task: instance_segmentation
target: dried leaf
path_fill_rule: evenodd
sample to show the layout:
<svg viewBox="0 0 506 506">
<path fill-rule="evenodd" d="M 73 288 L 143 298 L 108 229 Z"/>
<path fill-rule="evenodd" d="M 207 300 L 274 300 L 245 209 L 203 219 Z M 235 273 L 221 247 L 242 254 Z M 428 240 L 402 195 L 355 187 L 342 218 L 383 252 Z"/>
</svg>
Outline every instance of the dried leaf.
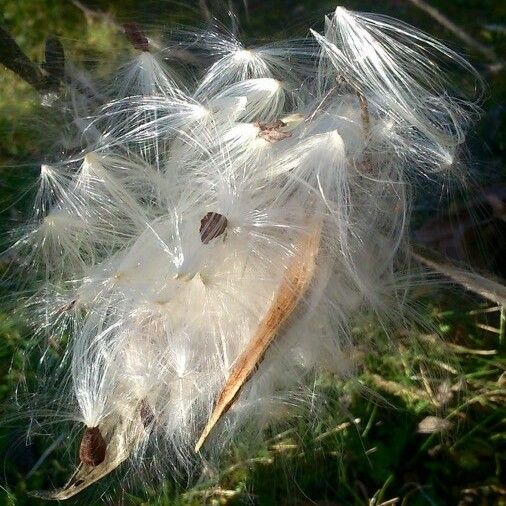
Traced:
<svg viewBox="0 0 506 506">
<path fill-rule="evenodd" d="M 277 120 L 268 123 L 264 122 L 258 122 L 257 125 L 260 130 L 258 136 L 271 143 L 273 143 L 291 137 L 291 133 L 284 130 L 287 126 L 285 122 L 281 120 Z"/>
</svg>

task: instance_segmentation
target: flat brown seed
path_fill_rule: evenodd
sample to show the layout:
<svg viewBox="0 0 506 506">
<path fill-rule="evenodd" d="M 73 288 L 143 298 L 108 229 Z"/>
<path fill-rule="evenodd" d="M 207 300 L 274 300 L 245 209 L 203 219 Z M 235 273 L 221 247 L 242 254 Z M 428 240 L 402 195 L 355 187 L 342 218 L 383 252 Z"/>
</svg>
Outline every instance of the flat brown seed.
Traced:
<svg viewBox="0 0 506 506">
<path fill-rule="evenodd" d="M 155 418 L 153 411 L 150 406 L 147 400 L 146 399 L 142 399 L 140 405 L 140 416 L 144 427 L 147 428 L 154 422 Z"/>
<path fill-rule="evenodd" d="M 207 244 L 213 239 L 220 236 L 225 232 L 228 222 L 226 217 L 218 213 L 214 212 L 209 212 L 201 219 L 200 228 L 200 232 L 201 240 L 203 244 Z"/>
<path fill-rule="evenodd" d="M 137 23 L 131 22 L 123 25 L 125 36 L 135 49 L 145 52 L 149 52 L 149 40 L 142 31 L 140 27 Z"/>
<path fill-rule="evenodd" d="M 250 341 L 235 361 L 228 378 L 222 388 L 210 417 L 195 447 L 195 452 L 199 451 L 214 427 L 234 403 L 243 386 L 255 372 L 282 325 L 291 315 L 311 282 L 316 264 L 316 258 L 319 248 L 321 228 L 321 224 L 315 224 L 312 233 L 302 236 L 295 256 L 289 265 L 271 306 L 257 328 Z"/>
<path fill-rule="evenodd" d="M 91 467 L 95 467 L 102 463 L 105 459 L 107 449 L 107 445 L 98 427 L 86 427 L 80 446 L 79 455 L 80 459 L 83 464 Z"/>
</svg>

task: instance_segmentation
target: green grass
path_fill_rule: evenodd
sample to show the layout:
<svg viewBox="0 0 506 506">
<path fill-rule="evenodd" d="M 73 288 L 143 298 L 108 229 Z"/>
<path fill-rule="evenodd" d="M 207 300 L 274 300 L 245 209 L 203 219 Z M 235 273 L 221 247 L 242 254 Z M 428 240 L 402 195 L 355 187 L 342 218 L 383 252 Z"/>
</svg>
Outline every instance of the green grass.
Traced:
<svg viewBox="0 0 506 506">
<path fill-rule="evenodd" d="M 252 455 L 242 446 L 226 457 L 221 472 L 209 472 L 204 481 L 187 489 L 170 481 L 126 494 L 113 483 L 104 496 L 117 503 L 153 505 L 249 504 L 344 505 L 506 505 L 505 467 L 506 463 L 506 367 L 504 352 L 504 321 L 501 328 L 500 312 L 491 305 L 456 288 L 427 288 L 414 295 L 423 317 L 445 338 L 440 341 L 433 332 L 418 329 L 392 336 L 396 346 L 387 345 L 377 325 L 371 321 L 356 328 L 357 336 L 378 341 L 377 349 L 363 359 L 357 382 L 340 383 L 331 376 L 318 379 L 316 389 L 329 400 L 317 415 L 301 411 L 285 424 L 291 428 L 270 439 Z M 49 142 L 40 137 L 41 122 L 34 123 L 33 116 L 41 117 L 36 95 L 14 76 L 0 69 L 0 208 L 3 212 L 0 229 L 3 233 L 22 221 L 27 214 L 36 165 Z M 0 0 L 6 24 L 32 58 L 41 59 L 44 37 L 54 33 L 62 37 L 66 46 L 82 57 L 115 50 L 116 31 L 106 22 L 87 18 L 68 1 Z M 46 448 L 37 437 L 26 444 L 24 423 L 14 422 L 0 426 L 0 504 L 21 506 L 44 503 L 27 496 L 27 491 L 62 484 L 70 472 L 69 459 L 61 446 L 48 456 L 36 471 L 31 471 Z M 30 331 L 23 313 L 13 312 L 12 287 L 4 281 L 0 295 L 4 310 L 0 312 L 0 402 L 10 402 L 18 384 L 31 384 L 37 380 L 23 365 L 24 351 L 29 342 Z M 472 150 L 487 168 L 483 181 L 488 183 L 504 179 L 506 132 L 501 105 L 506 95 L 505 72 L 486 75 L 488 87 L 484 118 L 477 130 Z M 450 2 L 432 2 L 477 38 L 504 55 L 506 36 L 486 26 L 506 22 L 506 7 L 501 2 L 464 0 Z M 332 2 L 320 2 L 316 13 L 313 1 L 276 0 L 261 8 L 252 7 L 246 31 L 264 37 L 281 31 L 296 33 L 305 18 L 313 20 L 332 8 Z M 358 7 L 363 10 L 381 8 L 459 45 L 451 35 L 406 2 L 363 2 Z M 149 22 L 148 11 L 133 1 L 95 2 L 95 6 L 120 20 L 136 9 Z M 157 20 L 189 22 L 198 18 L 198 11 L 172 4 L 159 3 Z M 93 490 L 72 503 L 98 504 L 99 492 Z M 469 55 L 485 76 L 485 62 L 476 54 Z M 426 434 L 419 432 L 420 423 L 442 430 Z M 342 2 L 355 8 L 359 2 Z"/>
</svg>

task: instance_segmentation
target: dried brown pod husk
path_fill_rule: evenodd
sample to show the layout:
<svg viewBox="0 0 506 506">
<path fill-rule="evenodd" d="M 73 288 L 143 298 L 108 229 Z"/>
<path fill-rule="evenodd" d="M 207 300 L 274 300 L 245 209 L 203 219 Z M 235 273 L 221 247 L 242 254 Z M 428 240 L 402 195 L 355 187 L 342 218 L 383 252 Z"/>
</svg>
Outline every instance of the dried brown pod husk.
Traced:
<svg viewBox="0 0 506 506">
<path fill-rule="evenodd" d="M 195 447 L 195 451 L 198 452 L 215 426 L 230 408 L 236 399 L 241 389 L 254 373 L 282 326 L 293 312 L 306 291 L 313 277 L 316 263 L 316 257 L 319 249 L 321 230 L 321 223 L 313 225 L 311 233 L 302 236 L 296 249 L 297 253 L 289 266 L 270 307 L 244 351 L 239 356 L 236 360 L 229 376 L 218 397 L 212 413 Z"/>
</svg>

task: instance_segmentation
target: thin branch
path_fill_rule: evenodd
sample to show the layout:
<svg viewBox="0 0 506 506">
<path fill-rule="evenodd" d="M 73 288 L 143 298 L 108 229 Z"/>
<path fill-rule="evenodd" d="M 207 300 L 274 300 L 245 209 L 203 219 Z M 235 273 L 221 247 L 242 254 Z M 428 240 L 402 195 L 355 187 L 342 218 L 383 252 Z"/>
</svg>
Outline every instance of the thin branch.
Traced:
<svg viewBox="0 0 506 506">
<path fill-rule="evenodd" d="M 451 279 L 468 290 L 477 294 L 486 299 L 506 307 L 506 287 L 499 282 L 479 274 L 467 271 L 459 267 L 447 259 L 442 257 L 432 250 L 418 246 L 414 246 L 411 252 L 412 257 L 419 262 Z"/>
<path fill-rule="evenodd" d="M 82 11 L 85 16 L 91 19 L 95 19 L 106 23 L 114 27 L 120 31 L 123 31 L 123 26 L 119 23 L 110 15 L 100 10 L 95 10 L 87 6 L 78 0 L 71 0 L 71 3 L 77 8 Z"/>
<path fill-rule="evenodd" d="M 64 80 L 65 76 L 65 56 L 63 48 L 58 38 L 54 37 L 50 37 L 46 40 L 45 47 L 45 61 L 40 65 L 32 62 L 20 48 L 10 33 L 4 27 L 0 26 L 0 63 L 12 71 L 31 86 L 42 95 L 45 95 L 52 91 L 56 91 Z"/>
<path fill-rule="evenodd" d="M 208 24 L 212 24 L 213 22 L 213 17 L 209 8 L 207 4 L 206 0 L 199 0 L 199 6 L 201 11 L 204 18 Z"/>
<path fill-rule="evenodd" d="M 481 53 L 487 59 L 494 64 L 491 70 L 493 71 L 497 71 L 501 70 L 504 64 L 493 49 L 479 42 L 471 36 L 461 27 L 456 24 L 437 9 L 424 0 L 407 0 L 411 3 L 425 12 L 448 30 L 458 37 L 470 47 Z"/>
<path fill-rule="evenodd" d="M 93 9 L 85 5 L 79 0 L 71 0 L 71 3 L 84 14 L 87 18 L 96 20 L 104 23 L 114 28 L 118 31 L 124 34 L 131 44 L 132 40 L 128 33 L 133 24 L 129 23 L 123 24 L 115 20 L 113 16 L 103 11 Z M 175 58 L 181 61 L 194 65 L 198 65 L 202 63 L 199 58 L 186 49 L 177 47 L 170 47 L 170 54 Z M 145 38 L 150 49 L 157 51 L 162 49 L 155 39 L 154 40 L 142 33 L 141 34 L 143 38 Z M 139 45 L 136 41 L 133 45 L 137 50 L 146 50 L 145 43 L 144 41 L 140 48 Z"/>
<path fill-rule="evenodd" d="M 0 25 L 0 63 L 15 73 L 39 92 L 44 92 L 47 84 L 45 77 L 40 67 L 32 62 L 21 49 L 7 30 Z"/>
</svg>

